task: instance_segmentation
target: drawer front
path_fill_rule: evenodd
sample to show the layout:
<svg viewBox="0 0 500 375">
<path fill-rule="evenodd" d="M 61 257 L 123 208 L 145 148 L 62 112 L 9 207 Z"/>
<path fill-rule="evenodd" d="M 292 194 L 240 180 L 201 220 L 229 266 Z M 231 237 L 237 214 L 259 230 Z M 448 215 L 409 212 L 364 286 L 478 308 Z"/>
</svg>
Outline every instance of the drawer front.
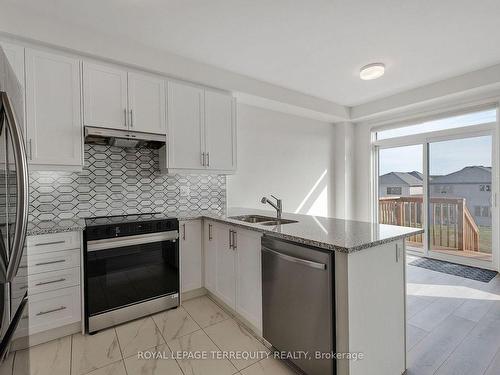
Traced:
<svg viewBox="0 0 500 375">
<path fill-rule="evenodd" d="M 71 250 L 61 251 L 31 255 L 31 254 L 27 256 L 27 260 L 21 260 L 20 267 L 19 266 L 18 276 L 23 276 L 65 269 L 79 267 L 80 265 L 80 249 Z"/>
<path fill-rule="evenodd" d="M 19 298 L 23 296 L 27 288 L 28 292 L 28 295 L 33 295 L 39 293 L 46 292 L 63 288 L 80 285 L 80 267 L 73 268 L 48 272 L 35 274 L 23 277 L 16 277 L 11 286 L 12 294 L 13 298 Z"/>
<path fill-rule="evenodd" d="M 15 336 L 19 337 L 33 334 L 81 321 L 81 307 L 80 286 L 75 286 L 54 291 L 36 294 L 29 297 L 28 301 L 28 305 L 25 309 L 23 317 L 20 322 Z"/>
<path fill-rule="evenodd" d="M 64 233 L 47 234 L 27 237 L 27 241 L 28 255 L 65 250 L 76 249 L 81 248 L 80 239 L 80 232 L 62 232 Z"/>
</svg>

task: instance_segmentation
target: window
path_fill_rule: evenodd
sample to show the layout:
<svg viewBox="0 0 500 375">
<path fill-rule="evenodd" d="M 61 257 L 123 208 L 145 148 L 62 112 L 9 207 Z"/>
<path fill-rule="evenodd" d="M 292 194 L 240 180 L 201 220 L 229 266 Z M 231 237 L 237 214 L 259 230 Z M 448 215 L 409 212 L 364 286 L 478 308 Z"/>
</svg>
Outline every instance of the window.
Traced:
<svg viewBox="0 0 500 375">
<path fill-rule="evenodd" d="M 483 217 L 487 217 L 485 218 L 491 217 L 491 210 L 489 206 L 483 206 L 482 209 L 481 216 Z"/>
<path fill-rule="evenodd" d="M 480 185 L 480 191 L 483 192 L 491 192 L 491 185 Z"/>
<path fill-rule="evenodd" d="M 493 218 L 491 205 L 492 193 L 496 188 L 493 183 L 492 166 L 499 160 L 495 142 L 498 112 L 498 108 L 492 106 L 467 113 L 463 113 L 432 119 L 428 118 L 410 123 L 388 124 L 386 128 L 375 129 L 372 134 L 372 142 L 377 169 L 372 178 L 378 180 L 378 189 L 373 189 L 378 195 L 374 201 L 377 205 L 372 211 L 378 215 L 378 223 L 424 228 L 427 235 L 416 235 L 406 240 L 407 250 L 420 252 L 429 257 L 441 257 L 455 262 L 468 264 L 477 261 L 492 261 L 495 250 L 492 233 L 498 230 L 498 224 Z"/>
<path fill-rule="evenodd" d="M 376 139 L 380 140 L 418 134 L 430 132 L 478 125 L 496 122 L 497 111 L 495 108 L 486 110 L 450 117 L 424 122 L 416 124 L 392 129 L 383 130 L 376 132 Z"/>
<path fill-rule="evenodd" d="M 387 195 L 402 195 L 402 187 L 387 187 Z"/>
<path fill-rule="evenodd" d="M 449 185 L 438 185 L 434 186 L 434 193 L 439 194 L 447 194 L 452 192 L 452 187 Z"/>
</svg>

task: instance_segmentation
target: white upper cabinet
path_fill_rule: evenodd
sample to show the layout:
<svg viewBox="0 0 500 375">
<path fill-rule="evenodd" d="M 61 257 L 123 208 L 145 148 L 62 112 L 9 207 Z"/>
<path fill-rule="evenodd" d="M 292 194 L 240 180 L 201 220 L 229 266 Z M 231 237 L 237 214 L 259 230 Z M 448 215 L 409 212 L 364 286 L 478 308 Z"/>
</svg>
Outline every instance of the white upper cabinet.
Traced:
<svg viewBox="0 0 500 375">
<path fill-rule="evenodd" d="M 168 155 L 168 169 L 180 169 L 199 170 L 204 168 L 204 162 L 203 121 L 203 90 L 195 86 L 173 82 L 168 82 L 168 104 L 167 108 L 168 124 L 168 129 L 167 133 L 168 145 L 167 149 Z"/>
<path fill-rule="evenodd" d="M 154 76 L 129 72 L 128 75 L 128 93 L 129 115 L 129 125 L 131 130 L 150 133 L 165 134 L 166 130 L 165 89 L 165 80 Z"/>
<path fill-rule="evenodd" d="M 128 108 L 127 97 L 127 72 L 107 65 L 102 65 L 88 62 L 84 62 L 83 67 L 84 122 L 84 125 L 116 129 L 127 129 Z"/>
<path fill-rule="evenodd" d="M 236 133 L 233 98 L 230 94 L 221 91 L 207 90 L 193 85 L 176 82 L 168 82 L 168 90 L 167 121 L 168 127 L 167 134 L 168 144 L 167 151 L 168 155 L 166 163 L 162 167 L 171 171 L 177 171 L 181 170 L 216 173 L 233 173 L 236 168 Z"/>
<path fill-rule="evenodd" d="M 23 46 L 2 42 L 0 42 L 2 48 L 7 59 L 7 61 L 12 68 L 12 70 L 8 69 L 4 66 L 0 66 L 0 75 L 4 75 L 2 80 L 4 87 L 0 87 L 0 89 L 9 93 L 9 97 L 13 105 L 15 113 L 19 120 L 23 124 L 21 129 L 24 135 L 26 131 L 25 126 L 25 50 Z M 15 77 L 9 77 L 9 72 L 12 72 L 13 70 Z M 13 158 L 9 156 L 9 160 L 13 160 Z M 10 154 L 12 151 L 10 148 L 9 150 Z"/>
<path fill-rule="evenodd" d="M 137 131 L 149 133 L 165 134 L 166 130 L 165 89 L 165 84 L 163 79 L 149 74 L 130 72 L 106 65 L 85 62 L 83 67 L 84 107 L 84 125 L 88 126 Z"/>
<path fill-rule="evenodd" d="M 235 151 L 235 125 L 233 113 L 233 99 L 230 95 L 223 93 L 209 90 L 205 90 L 205 129 L 207 168 L 213 170 L 230 171 L 235 169 L 236 158 Z"/>
<path fill-rule="evenodd" d="M 27 151 L 29 162 L 33 165 L 64 166 L 82 166 L 82 127 L 80 106 L 81 100 L 80 75 L 80 63 L 78 59 L 65 56 L 32 49 L 26 49 L 26 95 Z"/>
<path fill-rule="evenodd" d="M 16 77 L 24 88 L 25 77 L 24 72 L 24 47 L 17 45 L 4 42 L 0 42 L 0 44 L 9 62 L 15 73 Z"/>
</svg>

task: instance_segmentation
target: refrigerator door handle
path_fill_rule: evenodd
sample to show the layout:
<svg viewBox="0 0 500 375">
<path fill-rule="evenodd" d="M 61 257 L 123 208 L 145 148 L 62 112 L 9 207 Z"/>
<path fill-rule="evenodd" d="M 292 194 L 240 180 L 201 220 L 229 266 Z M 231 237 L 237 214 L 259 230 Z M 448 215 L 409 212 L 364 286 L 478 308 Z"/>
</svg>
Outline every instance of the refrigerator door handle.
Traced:
<svg viewBox="0 0 500 375">
<path fill-rule="evenodd" d="M 6 122 L 9 129 L 12 140 L 15 166 L 16 170 L 17 206 L 15 222 L 15 232 L 13 238 L 12 247 L 6 273 L 6 279 L 9 283 L 16 276 L 23 251 L 27 228 L 29 199 L 28 170 L 27 158 L 21 130 L 18 124 L 9 98 L 6 92 L 0 92 L 2 103 L 6 117 Z"/>
</svg>

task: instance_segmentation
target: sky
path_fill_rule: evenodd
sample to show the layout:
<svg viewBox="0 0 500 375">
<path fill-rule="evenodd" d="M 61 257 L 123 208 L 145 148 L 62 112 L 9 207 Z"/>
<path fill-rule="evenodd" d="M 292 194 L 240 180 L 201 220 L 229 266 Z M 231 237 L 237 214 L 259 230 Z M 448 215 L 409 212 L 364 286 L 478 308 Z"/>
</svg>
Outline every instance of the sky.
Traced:
<svg viewBox="0 0 500 375">
<path fill-rule="evenodd" d="M 491 167 L 492 161 L 492 140 L 491 136 L 478 137 L 430 143 L 429 148 L 430 175 L 444 175 L 460 170 L 464 167 L 478 165 Z M 377 139 L 385 139 L 448 129 L 485 124 L 497 121 L 497 109 L 489 109 L 481 111 L 425 122 L 419 124 L 381 131 L 377 132 Z M 407 172 L 416 171 L 423 172 L 423 145 L 416 145 L 380 150 L 379 156 L 379 170 L 381 175 L 391 172 Z"/>
<path fill-rule="evenodd" d="M 467 126 L 480 125 L 488 123 L 496 122 L 497 112 L 496 108 L 477 112 L 469 113 L 467 114 L 439 119 L 408 126 L 401 127 L 393 129 L 383 130 L 377 132 L 377 139 L 379 140 L 409 135 L 425 133 L 426 132 L 443 130 L 463 127 Z"/>
<path fill-rule="evenodd" d="M 460 170 L 466 166 L 483 165 L 481 166 L 491 167 L 492 148 L 492 141 L 491 136 L 478 137 L 431 143 L 429 146 L 429 166 L 431 175 L 439 175 L 448 174 Z M 387 149 L 381 149 L 379 155 L 379 170 L 381 175 L 391 172 L 407 172 L 416 171 L 423 172 L 423 145 L 416 145 Z"/>
</svg>

